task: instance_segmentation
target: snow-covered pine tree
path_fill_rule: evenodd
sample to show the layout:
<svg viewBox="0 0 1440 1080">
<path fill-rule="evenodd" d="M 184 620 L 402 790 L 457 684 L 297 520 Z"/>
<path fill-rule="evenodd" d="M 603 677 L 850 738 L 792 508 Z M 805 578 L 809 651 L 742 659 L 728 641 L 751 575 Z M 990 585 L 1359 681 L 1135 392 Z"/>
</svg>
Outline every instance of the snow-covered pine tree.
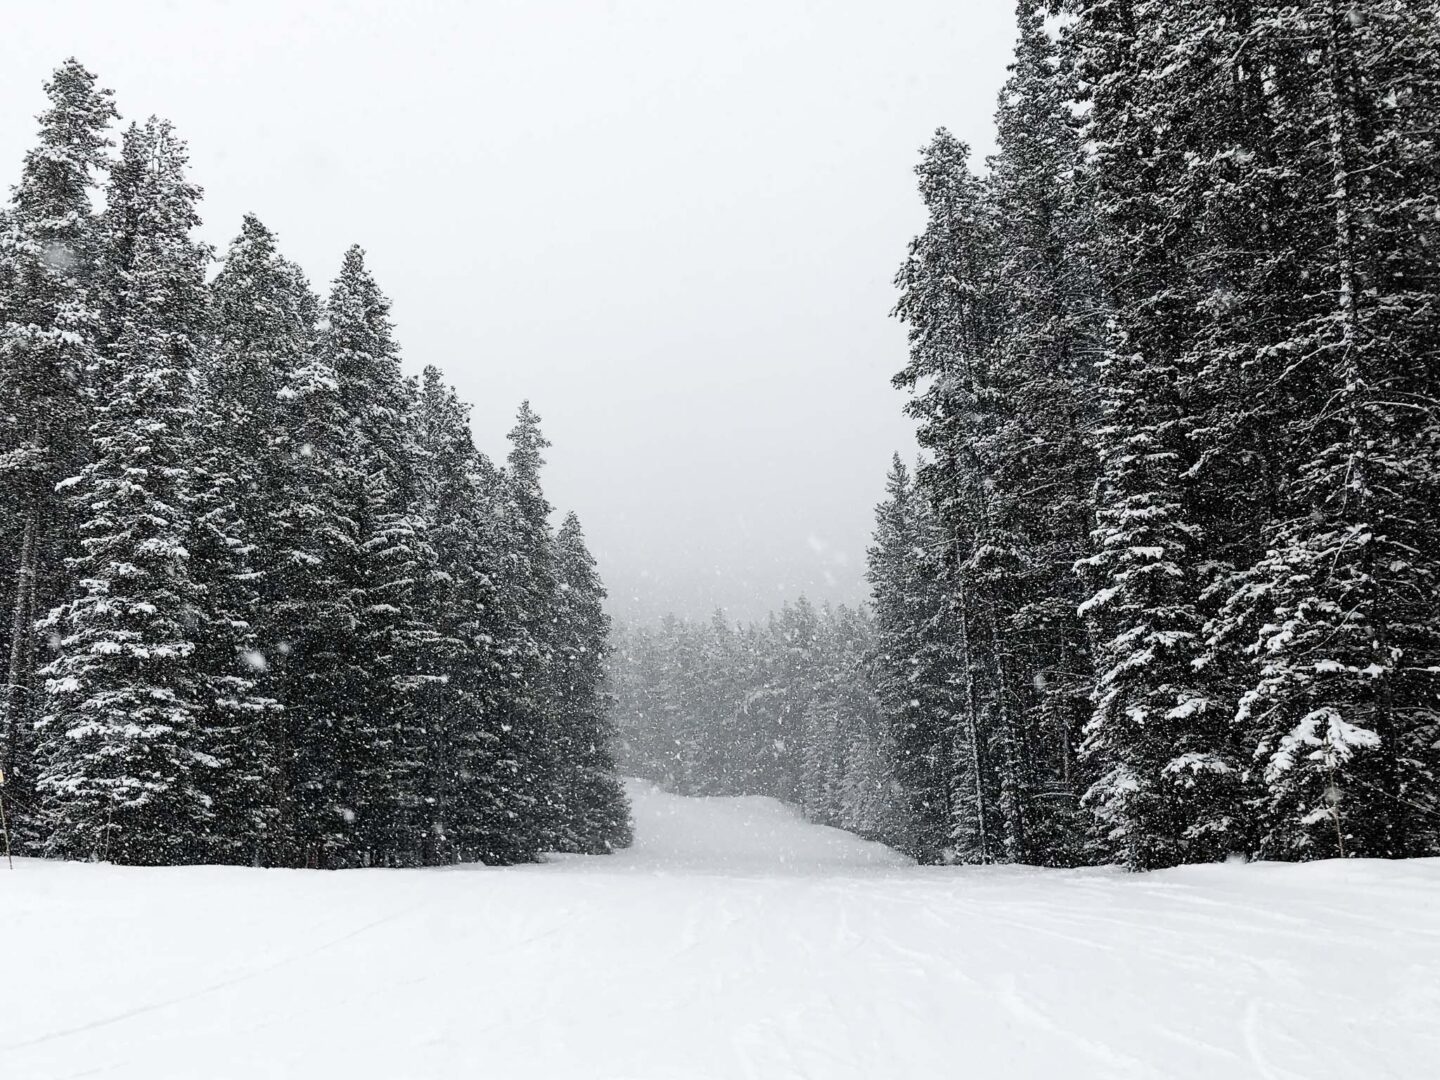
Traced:
<svg viewBox="0 0 1440 1080">
<path fill-rule="evenodd" d="M 502 717 L 506 674 L 499 648 L 506 635 L 495 598 L 498 574 L 502 572 L 499 525 L 490 498 L 493 470 L 474 447 L 463 406 L 435 367 L 425 368 L 417 412 L 419 466 L 419 515 L 427 522 L 439 573 L 424 597 L 434 615 L 434 640 L 427 669 L 443 674 L 443 684 L 433 689 L 423 787 L 432 814 L 425 862 L 464 860 L 495 862 L 513 858 L 509 836 L 517 808 L 513 804 L 514 779 L 503 757 Z"/>
<path fill-rule="evenodd" d="M 1293 240 L 1294 193 L 1270 106 L 1275 89 L 1304 71 L 1291 40 L 1278 30 L 1263 5 L 1232 5 L 1220 21 L 1192 4 L 1159 14 L 1174 61 L 1150 81 L 1160 101 L 1187 101 L 1173 125 L 1155 138 L 1162 152 L 1185 167 L 1163 181 L 1174 224 L 1169 244 L 1180 254 L 1166 285 L 1170 297 L 1188 312 L 1176 362 L 1178 394 L 1186 404 L 1190 464 L 1183 478 L 1187 518 L 1202 537 L 1190 570 L 1202 588 L 1198 610 L 1205 620 L 1203 651 L 1193 659 L 1209 703 L 1186 720 L 1190 755 L 1175 759 L 1169 775 L 1194 789 L 1187 803 L 1187 861 L 1214 859 L 1252 846 L 1254 772 L 1232 713 L 1251 664 L 1243 652 L 1259 623 L 1243 626 L 1244 606 L 1227 603 L 1262 553 L 1286 456 L 1278 435 L 1287 414 L 1304 400 L 1282 388 L 1283 342 L 1300 287 Z"/>
<path fill-rule="evenodd" d="M 414 865 L 421 863 L 431 825 L 426 801 L 424 769 L 430 753 L 431 717 L 444 674 L 434 666 L 436 637 L 429 598 L 440 570 L 428 534 L 428 524 L 376 456 L 364 458 L 368 470 L 356 519 L 360 538 L 361 622 L 356 628 L 356 649 L 364 664 L 357 672 L 367 744 L 356 764 L 352 787 L 367 864 Z M 409 488 L 414 479 L 401 481 Z"/>
<path fill-rule="evenodd" d="M 15 263 L 12 257 L 15 239 L 9 205 L 0 203 L 0 328 L 9 324 L 9 304 L 14 288 Z M 0 617 L 0 663 L 10 656 L 11 619 L 14 611 L 13 601 L 16 584 L 13 565 L 14 555 L 8 555 L 0 565 L 0 612 L 6 617 Z M 12 512 L 0 512 L 0 550 L 19 554 L 24 527 Z M 8 447 L 15 438 L 14 420 L 0 420 L 0 437 L 5 440 L 1 445 Z M 5 745 L 5 713 L 0 711 L 0 753 Z M 5 702 L 0 702 L 0 710 L 8 709 L 9 690 L 4 691 Z M 0 368 L 0 380 L 5 378 L 5 369 Z M 4 390 L 4 382 L 0 381 L 0 391 Z"/>
<path fill-rule="evenodd" d="M 73 552 L 73 529 L 54 486 L 83 465 L 86 444 L 85 375 L 94 367 L 98 321 L 89 293 L 95 242 L 90 192 L 106 165 L 107 127 L 117 116 L 110 91 L 96 87 L 96 77 L 72 57 L 59 67 L 45 87 L 51 106 L 39 116 L 39 143 L 27 153 L 0 244 L 4 290 L 0 303 L 0 501 L 11 543 L 0 550 L 0 574 L 9 582 L 4 683 L 0 761 L 14 793 L 28 790 L 35 776 L 27 734 L 34 714 L 35 623 L 68 587 L 63 558 Z M 23 840 L 34 839 L 33 825 L 19 821 Z"/>
<path fill-rule="evenodd" d="M 357 695 L 349 710 L 361 723 L 350 760 L 342 764 L 348 809 L 355 814 L 357 856 L 368 863 L 401 864 L 420 862 L 431 829 L 423 787 L 432 692 L 444 676 L 429 664 L 435 640 L 432 611 L 425 600 L 439 572 L 426 521 L 417 513 L 420 491 L 417 422 L 389 318 L 390 305 L 366 267 L 362 248 L 348 250 L 327 302 L 319 342 L 319 361 L 334 376 L 346 454 L 360 474 L 361 487 L 350 492 L 357 542 L 356 559 L 349 571 L 357 591 L 350 693 Z"/>
<path fill-rule="evenodd" d="M 768 682 L 775 708 L 776 735 L 769 748 L 773 770 L 770 794 L 791 801 L 799 800 L 803 771 L 802 759 L 807 711 L 820 683 L 820 641 L 821 621 L 815 607 L 802 595 L 795 600 L 784 604 L 770 626 L 776 641 L 770 655 Z"/>
<path fill-rule="evenodd" d="M 228 763 L 216 758 L 203 723 L 205 683 L 191 663 L 199 604 L 188 566 L 188 488 L 191 481 L 187 418 L 205 302 L 204 274 L 209 253 L 190 239 L 199 191 L 185 179 L 186 150 L 167 124 L 154 120 L 129 129 L 112 175 L 98 244 L 102 314 L 97 383 L 101 388 L 89 432 L 94 460 L 62 485 L 78 523 L 83 553 L 70 561 L 78 592 L 45 620 L 59 638 L 59 655 L 44 669 L 43 768 L 37 783 L 50 827 L 45 850 L 53 854 L 147 864 L 193 862 L 211 856 L 216 847 L 212 829 L 214 772 Z"/>
<path fill-rule="evenodd" d="M 719 782 L 727 767 L 740 760 L 742 752 L 737 744 L 733 758 L 721 762 L 725 747 L 717 739 L 702 747 L 692 741 L 688 714 L 675 707 L 682 694 L 695 694 L 698 685 L 686 673 L 693 665 L 687 659 L 698 655 L 693 626 L 669 614 L 652 626 L 633 627 L 615 635 L 609 655 L 608 683 L 615 695 L 616 747 L 621 769 L 627 774 L 648 779 L 674 792 L 685 794 L 720 794 Z M 694 699 L 707 714 L 720 705 L 713 696 L 703 701 Z M 728 704 L 738 706 L 734 698 Z"/>
<path fill-rule="evenodd" d="M 692 790 L 703 791 L 707 788 L 695 785 L 695 778 L 719 783 L 715 793 L 734 793 L 724 786 L 738 785 L 741 793 L 778 797 L 793 783 L 781 771 L 780 756 L 784 748 L 786 699 L 784 683 L 775 676 L 780 665 L 776 653 L 780 632 L 778 616 L 772 611 L 763 624 L 751 624 L 740 634 L 739 652 L 744 671 L 737 722 L 738 744 L 733 750 L 717 744 L 703 727 L 704 713 L 698 714 L 687 704 L 708 690 L 705 640 L 681 626 L 674 629 L 662 622 L 662 636 L 673 640 L 674 691 L 667 704 L 677 735 L 675 752 L 685 775 L 691 778 Z M 730 758 L 727 764 L 714 764 L 723 756 Z"/>
<path fill-rule="evenodd" d="M 1301 265 L 1285 339 L 1272 346 L 1283 364 L 1280 393 L 1304 404 L 1288 411 L 1280 438 L 1292 468 L 1283 479 L 1274 522 L 1263 531 L 1264 554 L 1236 596 L 1258 626 L 1251 649 L 1259 667 L 1240 705 L 1239 720 L 1249 728 L 1264 786 L 1259 851 L 1268 857 L 1406 856 L 1440 851 L 1440 674 L 1440 628 L 1433 601 L 1440 586 L 1440 555 L 1434 540 L 1440 521 L 1440 379 L 1433 358 L 1440 332 L 1434 264 L 1440 241 L 1435 113 L 1440 106 L 1440 33 L 1432 5 L 1369 0 L 1363 3 L 1317 3 L 1274 13 L 1275 33 L 1304 46 L 1300 76 L 1284 80 L 1272 95 L 1277 143 L 1287 151 L 1286 180 L 1311 214 L 1295 218 L 1286 237 Z"/>
<path fill-rule="evenodd" d="M 875 640 L 875 689 L 884 720 L 886 746 L 894 756 L 893 773 L 908 799 L 906 850 L 926 862 L 942 861 L 952 849 L 962 860 L 987 862 L 994 856 L 990 844 L 990 799 L 985 789 L 987 771 L 984 742 L 979 736 L 963 626 L 957 625 L 943 574 L 944 545 L 910 471 L 896 454 L 886 482 L 886 498 L 877 509 L 874 539 L 867 555 Z"/>
<path fill-rule="evenodd" d="M 520 722 L 534 707 L 533 677 L 537 662 L 521 613 L 522 590 L 516 587 L 516 514 L 509 474 L 477 451 L 470 457 L 468 488 L 474 507 L 467 530 L 480 541 L 469 552 L 468 570 L 470 586 L 466 633 L 483 647 L 466 649 L 467 713 L 484 720 L 467 729 L 474 735 L 472 764 L 462 767 L 464 828 L 470 856 L 492 865 L 532 860 L 540 849 L 541 829 L 536 825 L 534 789 L 525 782 L 523 735 L 530 729 Z"/>
<path fill-rule="evenodd" d="M 867 662 L 872 635 L 865 614 L 843 607 L 825 607 L 820 614 L 817 641 L 815 692 L 805 707 L 800 790 L 800 806 L 811 821 L 875 835 L 882 823 L 872 819 L 868 806 L 870 789 L 880 781 L 871 752 L 879 716 L 868 680 Z"/>
<path fill-rule="evenodd" d="M 243 504 L 222 430 L 224 407 L 208 390 L 207 367 L 204 361 L 192 390 L 189 407 L 190 490 L 188 508 L 187 567 L 197 595 L 191 664 L 203 686 L 200 694 L 201 724 L 211 753 L 224 764 L 212 777 L 215 799 L 213 828 L 215 861 L 240 864 L 274 862 L 280 807 L 276 800 L 278 765 L 269 736 L 284 720 L 267 673 L 269 662 L 255 630 L 259 616 L 252 559 L 254 552 L 241 516 Z"/>
<path fill-rule="evenodd" d="M 612 701 L 605 685 L 605 663 L 609 645 L 610 620 L 603 608 L 605 593 L 576 514 L 568 514 L 555 538 L 554 566 L 559 591 L 553 642 L 554 654 L 548 674 L 551 742 L 556 765 L 559 817 L 555 837 L 565 850 L 596 854 L 629 845 L 631 839 L 628 802 L 618 779 L 610 744 L 613 738 Z"/>
<path fill-rule="evenodd" d="M 609 658 L 608 680 L 616 699 L 614 715 L 617 730 L 616 751 L 620 769 L 626 774 L 659 783 L 665 783 L 670 734 L 663 722 L 663 702 L 661 641 L 649 627 L 615 627 Z"/>
<path fill-rule="evenodd" d="M 994 636 L 1010 674 L 1014 736 L 1005 740 L 1024 750 L 1025 771 L 1011 787 L 1025 802 L 1026 854 L 1033 861 L 1064 864 L 1078 857 L 1079 811 L 1073 759 L 1093 680 L 1084 629 L 1075 611 L 1082 598 L 1073 563 L 1087 553 L 1096 465 L 1091 439 L 1096 411 L 1093 362 L 1099 336 L 1091 251 L 1094 236 L 1087 200 L 1078 178 L 1082 155 L 1071 107 L 1076 93 L 1072 67 L 1046 27 L 1048 4 L 1019 0 L 1016 54 L 995 115 L 999 150 L 990 160 L 989 195 L 994 205 L 1001 332 L 990 372 L 994 431 L 971 449 L 986 462 L 985 541 L 981 597 L 1000 615 Z"/>
<path fill-rule="evenodd" d="M 1286 29 L 1267 5 L 1232 5 L 1220 21 L 1192 4 L 1157 13 L 1158 27 L 1174 60 L 1150 80 L 1158 100 L 1188 102 L 1156 137 L 1157 146 L 1185 168 L 1163 179 L 1173 225 L 1167 243 L 1180 255 L 1167 284 L 1169 297 L 1189 312 L 1177 360 L 1179 396 L 1186 402 L 1191 463 L 1183 478 L 1188 519 L 1203 537 L 1192 568 L 1200 584 L 1205 648 L 1194 660 L 1210 704 L 1187 720 L 1191 756 L 1176 759 L 1171 775 L 1193 789 L 1187 808 L 1187 859 L 1197 861 L 1253 848 L 1262 816 L 1256 796 L 1260 780 L 1233 705 L 1253 681 L 1254 659 L 1247 649 L 1271 614 L 1256 580 L 1256 566 L 1268 549 L 1294 454 L 1285 444 L 1285 428 L 1313 411 L 1312 388 L 1287 354 L 1292 328 L 1309 292 L 1302 253 L 1324 226 L 1314 216 L 1324 210 L 1301 192 L 1293 166 L 1299 146 L 1276 105 L 1286 97 L 1310 95 L 1313 84 L 1302 38 Z"/>
<path fill-rule="evenodd" d="M 211 483 L 234 496 L 223 532 L 245 551 L 251 570 L 242 615 L 253 628 L 258 690 L 283 706 L 261 711 L 265 727 L 253 732 L 253 774 L 269 790 L 257 813 L 274 819 L 264 835 L 260 861 L 274 865 L 334 865 L 352 857 L 354 814 L 346 794 L 338 790 L 337 768 L 357 755 L 353 688 L 359 663 L 350 629 L 357 621 L 355 494 L 359 486 L 349 459 L 349 436 L 339 408 L 337 379 L 314 352 L 319 304 L 299 268 L 279 255 L 273 233 L 248 214 L 211 288 L 212 338 L 204 385 L 214 404 L 218 444 L 212 453 Z"/>
<path fill-rule="evenodd" d="M 501 730 L 512 779 L 506 798 L 512 808 L 514 858 L 531 858 L 551 841 L 560 810 L 555 782 L 555 763 L 550 745 L 547 673 L 552 662 L 554 621 L 558 598 L 550 510 L 540 482 L 544 450 L 550 445 L 540 430 L 540 419 L 526 400 L 519 408 L 515 427 L 507 434 L 511 444 L 497 506 L 502 519 L 502 569 L 498 576 L 497 604 L 503 613 L 505 673 Z"/>
<path fill-rule="evenodd" d="M 876 655 L 874 622 L 866 608 L 837 608 L 832 635 L 835 651 L 826 666 L 843 674 L 835 683 L 837 707 L 845 722 L 845 765 L 839 794 L 842 826 L 862 836 L 900 847 L 909 825 L 895 780 L 893 747 L 876 688 Z"/>
<path fill-rule="evenodd" d="M 800 765 L 798 802 L 807 819 L 836 828 L 841 825 L 843 809 L 842 801 L 850 718 L 842 702 L 842 675 L 829 661 L 842 649 L 835 636 L 831 613 L 828 608 L 822 611 L 817 634 L 817 682 L 801 717 L 803 726 L 800 735 Z"/>
<path fill-rule="evenodd" d="M 868 611 L 841 606 L 826 610 L 822 623 L 823 648 L 820 689 L 808 708 L 829 759 L 807 741 L 805 788 L 823 800 L 831 824 L 902 849 L 909 844 L 908 815 L 896 781 L 894 749 L 877 690 L 875 628 Z M 823 819 L 807 811 L 812 820 Z"/>
<path fill-rule="evenodd" d="M 1019 602 L 1017 579 L 1026 555 L 1003 490 L 997 491 L 1016 418 L 998 351 L 1006 326 L 996 207 L 988 186 L 969 171 L 967 147 L 942 130 L 926 149 L 916 170 L 929 218 L 895 280 L 901 294 L 894 313 L 909 326 L 910 360 L 892 382 L 915 393 L 906 410 L 919 421 L 918 440 L 932 455 L 917 469 L 917 486 L 934 513 L 937 561 L 944 583 L 946 609 L 930 630 L 936 648 L 949 648 L 962 711 L 936 719 L 935 740 L 953 746 L 962 727 L 989 767 L 978 785 L 984 802 L 994 798 L 993 812 L 986 810 L 985 848 L 992 856 L 1024 862 L 1036 857 L 1031 838 L 1035 793 L 1032 747 L 1021 706 L 1020 652 L 1010 630 Z M 941 772 L 960 767 L 964 758 L 951 751 Z M 958 780 L 945 785 L 954 792 L 963 785 Z"/>
<path fill-rule="evenodd" d="M 1111 323 L 1099 364 L 1100 424 L 1096 434 L 1100 465 L 1093 553 L 1081 562 L 1094 591 L 1081 607 L 1091 626 L 1098 674 L 1094 712 L 1085 729 L 1084 753 L 1098 776 L 1086 795 L 1111 853 L 1135 870 L 1220 857 L 1236 845 L 1225 825 L 1233 822 L 1237 768 L 1224 737 L 1224 708 L 1195 668 L 1201 650 L 1200 572 L 1206 553 L 1188 478 L 1196 454 L 1191 434 L 1197 423 L 1188 363 L 1199 317 L 1190 292 L 1190 260 L 1204 244 L 1184 212 L 1183 189 L 1192 134 L 1166 90 L 1171 50 L 1186 48 L 1184 13 L 1158 5 L 1107 0 L 1080 4 L 1075 32 L 1081 77 L 1088 83 L 1091 103 L 1085 135 L 1095 150 L 1090 166 L 1100 240 L 1097 246 L 1100 282 Z"/>
<path fill-rule="evenodd" d="M 760 654 L 770 648 L 769 641 L 758 651 L 730 622 L 721 610 L 716 610 L 706 624 L 679 623 L 673 637 L 667 634 L 663 640 L 674 645 L 670 652 L 671 697 L 664 711 L 676 728 L 671 750 L 678 756 L 680 772 L 688 789 L 697 794 L 723 794 L 763 792 L 774 755 L 776 712 L 773 692 L 764 685 L 766 665 Z"/>
</svg>

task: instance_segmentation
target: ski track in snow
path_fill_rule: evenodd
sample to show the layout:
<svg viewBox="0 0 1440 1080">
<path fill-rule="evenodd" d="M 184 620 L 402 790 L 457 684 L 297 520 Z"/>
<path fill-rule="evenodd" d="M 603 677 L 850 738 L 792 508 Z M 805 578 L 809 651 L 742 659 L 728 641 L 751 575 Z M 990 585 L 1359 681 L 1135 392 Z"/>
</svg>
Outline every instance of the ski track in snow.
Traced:
<svg viewBox="0 0 1440 1080">
<path fill-rule="evenodd" d="M 681 799 L 632 781 L 638 844 L 611 857 L 557 857 L 543 866 L 328 873 L 230 868 L 136 869 L 23 860 L 0 876 L 0 1076 L 8 1080 L 264 1080 L 268 1078 L 566 1080 L 899 1080 L 912 1078 L 1312 1080 L 1433 1076 L 1440 1057 L 1440 860 L 1199 867 L 1135 876 L 1108 869 L 920 868 L 882 846 L 800 821 L 792 811 L 768 799 Z"/>
</svg>

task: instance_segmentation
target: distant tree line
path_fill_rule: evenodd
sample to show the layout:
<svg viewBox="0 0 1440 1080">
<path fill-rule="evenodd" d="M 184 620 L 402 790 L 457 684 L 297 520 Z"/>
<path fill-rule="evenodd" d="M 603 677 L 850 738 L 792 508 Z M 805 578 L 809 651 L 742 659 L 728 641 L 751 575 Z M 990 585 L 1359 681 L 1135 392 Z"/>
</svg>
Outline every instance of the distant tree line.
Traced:
<svg viewBox="0 0 1440 1080">
<path fill-rule="evenodd" d="M 971 172 L 967 146 L 940 130 L 916 168 L 928 221 L 896 278 L 911 357 L 894 382 L 907 390 L 925 456 L 913 472 L 896 459 L 871 554 L 872 638 L 850 725 L 881 757 L 866 785 L 892 792 L 905 847 L 924 859 L 1051 864 L 1115 861 L 1138 870 L 1243 854 L 1275 859 L 1440 855 L 1440 77 L 1440 20 L 1433 0 L 1314 2 L 1186 0 L 1020 0 L 1018 49 L 997 112 L 998 149 L 982 176 Z M 782 737 L 789 777 L 765 792 L 797 794 L 823 782 L 793 710 Z M 786 662 L 791 646 L 760 630 L 761 671 Z M 626 730 L 661 715 L 631 694 L 622 714 Z M 856 665 L 836 658 L 825 674 L 854 685 Z"/>
<path fill-rule="evenodd" d="M 800 805 L 811 819 L 904 847 L 909 838 L 894 779 L 892 735 L 873 685 L 874 629 L 866 611 L 840 607 L 818 610 L 802 597 L 757 625 L 735 626 L 720 613 L 702 624 L 668 617 L 653 627 L 621 628 L 610 660 L 622 769 L 685 795 L 766 795 Z"/>
<path fill-rule="evenodd" d="M 249 216 L 208 284 L 212 253 L 193 239 L 200 191 L 186 176 L 187 148 L 163 120 L 131 125 L 111 158 L 112 96 L 74 59 L 55 71 L 38 137 L 0 221 L 0 578 L 4 799 L 20 848 L 34 854 L 146 864 L 212 862 L 321 867 L 523 861 L 546 849 L 598 853 L 629 842 L 628 810 L 607 746 L 610 724 L 602 677 L 609 628 L 595 566 L 574 515 L 555 533 L 539 479 L 545 442 L 529 404 L 521 407 L 503 468 L 475 450 L 465 409 L 433 366 L 419 380 L 403 377 L 385 299 L 355 246 L 322 302 L 261 221 Z"/>
</svg>

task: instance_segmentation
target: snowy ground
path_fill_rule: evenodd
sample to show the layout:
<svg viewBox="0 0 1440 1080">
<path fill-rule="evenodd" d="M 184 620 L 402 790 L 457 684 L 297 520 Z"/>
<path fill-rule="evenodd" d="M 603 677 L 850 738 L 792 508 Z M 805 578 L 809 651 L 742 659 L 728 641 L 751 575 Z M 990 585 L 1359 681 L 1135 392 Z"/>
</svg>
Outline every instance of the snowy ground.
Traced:
<svg viewBox="0 0 1440 1080">
<path fill-rule="evenodd" d="M 566 858 L 538 868 L 328 872 L 215 869 L 142 870 L 26 861 L 0 874 L 0 1075 L 8 1080 L 95 1077 L 153 1080 L 443 1078 L 570 1080 L 1001 1078 L 1286 1078 L 1416 1078 L 1440 1075 L 1440 860 L 1192 868 L 1138 877 L 1103 871 L 916 868 L 885 848 L 803 823 L 769 800 L 683 800 L 634 784 L 639 843 L 615 858 Z"/>
</svg>

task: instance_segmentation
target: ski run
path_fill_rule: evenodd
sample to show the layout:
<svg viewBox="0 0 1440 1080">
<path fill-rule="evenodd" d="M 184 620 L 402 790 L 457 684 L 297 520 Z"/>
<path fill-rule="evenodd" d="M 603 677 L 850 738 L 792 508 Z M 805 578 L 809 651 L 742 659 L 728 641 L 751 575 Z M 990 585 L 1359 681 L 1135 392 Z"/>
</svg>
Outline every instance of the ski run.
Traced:
<svg viewBox="0 0 1440 1080">
<path fill-rule="evenodd" d="M 316 872 L 225 867 L 133 868 L 25 859 L 0 879 L 0 917 L 7 959 L 0 985 L 0 1074 L 11 1080 L 212 1080 L 296 1077 L 527 1080 L 896 1080 L 949 1077 L 1317 1080 L 1430 1076 L 1440 1053 L 1440 859 L 1193 866 L 1135 876 L 1109 867 L 1073 871 L 1002 867 L 919 867 L 885 847 L 803 821 L 780 803 L 764 798 L 681 798 L 632 781 L 637 843 L 614 856 L 555 856 L 541 866 Z"/>
</svg>

